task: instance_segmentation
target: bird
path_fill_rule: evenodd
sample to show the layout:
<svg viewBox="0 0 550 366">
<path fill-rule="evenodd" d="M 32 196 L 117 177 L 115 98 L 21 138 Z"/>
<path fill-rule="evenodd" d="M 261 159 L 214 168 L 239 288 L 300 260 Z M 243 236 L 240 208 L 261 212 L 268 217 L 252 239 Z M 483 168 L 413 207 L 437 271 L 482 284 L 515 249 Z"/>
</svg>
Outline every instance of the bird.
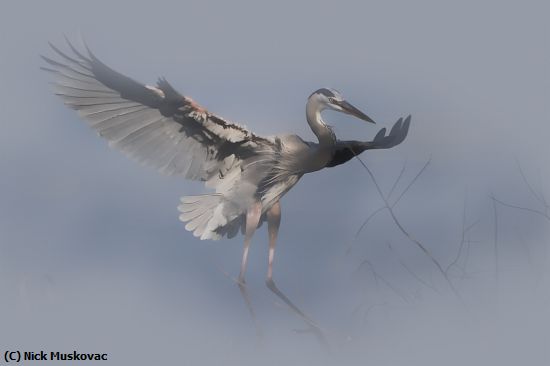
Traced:
<svg viewBox="0 0 550 366">
<path fill-rule="evenodd" d="M 42 69 L 53 74 L 55 92 L 67 106 L 75 110 L 110 146 L 120 150 L 128 156 L 165 174 L 201 181 L 214 192 L 182 197 L 178 207 L 180 220 L 186 223 L 185 228 L 202 240 L 234 237 L 240 232 L 245 235 L 238 282 L 244 284 L 250 243 L 255 231 L 263 222 L 267 221 L 269 242 L 267 280 L 268 287 L 277 292 L 273 280 L 273 265 L 276 245 L 281 219 L 281 198 L 298 183 L 303 175 L 343 164 L 367 150 L 391 148 L 403 142 L 408 133 L 411 117 L 399 118 L 386 135 L 386 128 L 381 128 L 372 141 L 338 140 L 331 126 L 322 117 L 323 110 L 331 110 L 347 114 L 371 124 L 375 121 L 347 101 L 339 91 L 329 88 L 319 88 L 308 97 L 306 107 L 306 120 L 318 141 L 306 141 L 293 133 L 266 137 L 255 134 L 246 128 L 212 113 L 187 96 L 181 94 L 164 78 L 159 78 L 156 85 L 146 85 L 116 71 L 98 59 L 85 43 L 80 50 L 67 39 L 68 49 L 64 51 L 49 42 L 56 59 L 42 56 L 46 64 Z"/>
</svg>

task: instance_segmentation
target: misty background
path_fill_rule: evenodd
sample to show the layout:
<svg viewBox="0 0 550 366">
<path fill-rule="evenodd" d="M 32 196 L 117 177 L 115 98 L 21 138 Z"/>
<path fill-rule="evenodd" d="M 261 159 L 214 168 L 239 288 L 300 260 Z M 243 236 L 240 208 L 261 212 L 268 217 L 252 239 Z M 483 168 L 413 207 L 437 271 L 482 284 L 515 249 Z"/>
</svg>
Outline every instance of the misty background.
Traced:
<svg viewBox="0 0 550 366">
<path fill-rule="evenodd" d="M 2 3 L 0 14 L 0 108 L 3 126 L 0 141 L 0 350 L 108 352 L 111 365 L 188 364 L 236 364 L 511 365 L 546 365 L 550 360 L 550 264 L 547 256 L 550 220 L 543 195 L 549 195 L 549 50 L 547 17 L 550 7 L 544 1 L 377 1 L 231 2 L 179 1 L 144 4 L 128 1 L 21 1 Z M 78 44 L 79 31 L 99 58 L 116 70 L 150 85 L 163 75 L 175 88 L 215 113 L 246 126 L 258 134 L 295 133 L 309 140 L 314 138 L 305 121 L 306 96 L 320 87 L 332 87 L 378 122 L 377 127 L 328 111 L 324 116 L 341 139 L 372 139 L 380 127 L 389 127 L 400 117 L 413 114 L 411 129 L 405 142 L 394 149 L 368 152 L 360 156 L 374 174 L 385 196 L 389 194 L 404 165 L 405 169 L 391 196 L 393 203 L 429 160 L 429 164 L 393 209 L 402 227 L 432 253 L 459 294 L 460 300 L 432 261 L 399 229 L 387 211 L 377 213 L 356 236 L 359 227 L 384 204 L 367 172 L 357 160 L 307 176 L 282 199 L 283 216 L 274 267 L 278 287 L 324 328 L 331 350 L 323 349 L 297 316 L 288 310 L 264 285 L 267 263 L 267 233 L 262 226 L 253 239 L 247 275 L 249 290 L 264 336 L 260 341 L 235 283 L 226 275 L 237 276 L 241 258 L 242 238 L 202 243 L 183 228 L 176 209 L 180 196 L 205 192 L 201 184 L 163 176 L 112 150 L 54 95 L 39 54 L 52 55 L 48 40 L 64 49 L 63 33 Z"/>
</svg>

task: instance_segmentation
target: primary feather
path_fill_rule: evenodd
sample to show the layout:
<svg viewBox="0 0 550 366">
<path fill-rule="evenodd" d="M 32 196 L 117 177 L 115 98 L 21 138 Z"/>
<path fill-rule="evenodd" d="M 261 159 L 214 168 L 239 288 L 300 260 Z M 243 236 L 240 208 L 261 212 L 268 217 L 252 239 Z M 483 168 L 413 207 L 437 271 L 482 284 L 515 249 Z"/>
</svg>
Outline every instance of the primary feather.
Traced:
<svg viewBox="0 0 550 366">
<path fill-rule="evenodd" d="M 181 212 L 180 219 L 187 222 L 186 228 L 202 239 L 217 239 L 224 235 L 234 236 L 242 226 L 246 209 L 254 200 L 259 199 L 265 204 L 264 211 L 295 184 L 301 176 L 279 167 L 278 160 L 282 146 L 280 138 L 266 138 L 258 136 L 237 124 L 231 123 L 201 107 L 190 98 L 180 94 L 162 77 L 155 86 L 144 85 L 111 69 L 96 57 L 88 48 L 85 54 L 68 42 L 72 54 L 68 55 L 51 44 L 60 61 L 42 57 L 49 65 L 43 69 L 54 74 L 56 92 L 68 106 L 76 110 L 100 136 L 106 139 L 110 146 L 120 150 L 129 156 L 168 175 L 180 175 L 190 179 L 204 181 L 207 186 L 215 190 L 215 194 L 183 198 L 179 208 Z"/>
</svg>

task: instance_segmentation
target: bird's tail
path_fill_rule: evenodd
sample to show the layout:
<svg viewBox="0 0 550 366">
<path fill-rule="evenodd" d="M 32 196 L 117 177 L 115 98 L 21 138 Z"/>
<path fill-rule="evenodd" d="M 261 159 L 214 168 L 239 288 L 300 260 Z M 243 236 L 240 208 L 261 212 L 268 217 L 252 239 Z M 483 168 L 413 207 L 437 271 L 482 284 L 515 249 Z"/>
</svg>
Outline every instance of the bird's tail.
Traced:
<svg viewBox="0 0 550 366">
<path fill-rule="evenodd" d="M 222 194 L 205 194 L 207 195 L 187 196 L 181 197 L 181 203 L 178 207 L 180 213 L 179 219 L 183 222 L 188 222 L 185 226 L 186 230 L 193 232 L 194 236 L 198 237 L 202 240 L 208 239 L 219 240 L 224 234 L 228 234 L 229 237 L 234 236 L 241 226 L 235 222 L 239 215 L 235 217 L 227 217 L 226 212 L 224 215 L 224 205 L 225 199 Z M 227 232 L 230 225 L 231 229 Z"/>
</svg>

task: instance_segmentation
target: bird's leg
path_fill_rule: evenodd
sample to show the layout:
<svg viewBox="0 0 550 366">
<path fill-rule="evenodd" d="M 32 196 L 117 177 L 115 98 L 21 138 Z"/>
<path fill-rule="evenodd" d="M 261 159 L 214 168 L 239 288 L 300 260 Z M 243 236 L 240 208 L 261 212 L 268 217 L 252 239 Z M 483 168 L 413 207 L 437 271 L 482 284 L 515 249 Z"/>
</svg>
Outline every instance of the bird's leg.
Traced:
<svg viewBox="0 0 550 366">
<path fill-rule="evenodd" d="M 267 212 L 269 243 L 268 265 L 267 280 L 272 282 L 273 272 L 273 263 L 275 251 L 276 242 L 280 225 L 281 217 L 281 208 L 278 200 Z"/>
<path fill-rule="evenodd" d="M 257 336 L 261 339 L 262 333 L 256 318 L 255 312 L 248 294 L 245 282 L 245 274 L 247 263 L 249 250 L 251 239 L 258 225 L 261 215 L 261 202 L 256 202 L 247 209 L 245 228 L 245 237 L 241 267 L 240 273 L 238 279 L 238 284 L 240 292 L 244 300 L 255 327 Z"/>
<path fill-rule="evenodd" d="M 310 318 L 294 304 L 290 300 L 283 292 L 278 289 L 273 279 L 273 264 L 276 242 L 281 219 L 281 210 L 280 203 L 276 202 L 267 212 L 268 229 L 269 239 L 268 272 L 267 273 L 266 283 L 267 287 L 285 303 L 295 313 L 307 323 L 313 333 L 315 333 L 322 345 L 328 348 L 328 344 L 320 327 Z"/>
<path fill-rule="evenodd" d="M 246 216 L 245 231 L 245 237 L 243 250 L 243 254 L 240 272 L 238 279 L 241 283 L 245 284 L 245 277 L 244 279 L 247 263 L 249 250 L 251 239 L 254 234 L 260 220 L 262 207 L 260 202 L 255 202 L 248 208 Z"/>
</svg>

